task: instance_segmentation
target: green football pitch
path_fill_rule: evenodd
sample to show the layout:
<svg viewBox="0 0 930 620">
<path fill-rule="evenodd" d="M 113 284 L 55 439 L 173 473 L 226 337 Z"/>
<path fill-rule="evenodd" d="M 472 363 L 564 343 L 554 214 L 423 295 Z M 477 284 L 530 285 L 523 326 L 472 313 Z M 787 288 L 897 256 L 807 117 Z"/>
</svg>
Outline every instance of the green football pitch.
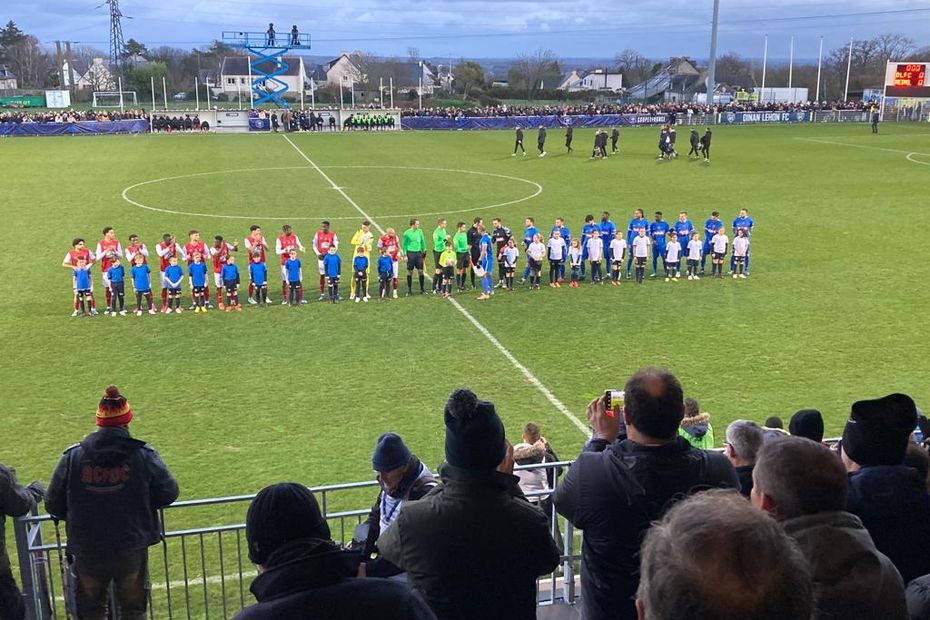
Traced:
<svg viewBox="0 0 930 620">
<path fill-rule="evenodd" d="M 0 268 L 0 317 L 5 438 L 0 444 L 0 461 L 17 467 L 21 479 L 47 479 L 62 449 L 92 430 L 95 406 L 106 384 L 117 383 L 136 411 L 132 432 L 156 445 L 179 479 L 183 499 L 253 492 L 270 483 L 290 478 L 311 485 L 371 479 L 370 452 L 379 434 L 395 430 L 433 468 L 443 456 L 443 405 L 451 390 L 464 384 L 495 404 L 514 443 L 524 422 L 535 421 L 561 456 L 571 457 L 582 447 L 585 403 L 608 388 L 619 388 L 634 369 L 653 364 L 670 367 L 713 419 L 719 446 L 727 422 L 737 418 L 789 417 L 797 408 L 817 407 L 825 413 L 828 434 L 838 434 L 852 401 L 904 390 L 922 404 L 930 399 L 927 316 L 930 299 L 925 207 L 930 186 L 930 130 L 921 125 L 888 123 L 876 137 L 860 124 L 715 128 L 713 161 L 655 161 L 657 129 L 624 129 L 620 156 L 591 161 L 592 132 L 575 132 L 575 154 L 565 155 L 560 131 L 550 131 L 547 158 L 511 156 L 511 132 L 449 132 L 298 135 L 178 135 L 3 140 L 0 144 L 7 257 Z M 114 226 L 121 241 L 136 232 L 152 250 L 165 231 L 184 239 L 189 228 L 242 240 L 251 224 L 260 224 L 271 241 L 285 222 L 291 224 L 307 247 L 321 219 L 332 220 L 347 266 L 349 239 L 366 213 L 380 228 L 404 229 L 410 216 L 421 217 L 428 237 L 440 214 L 454 222 L 499 216 L 519 235 L 526 215 L 546 229 L 560 215 L 576 235 L 586 214 L 607 210 L 624 229 L 635 208 L 663 211 L 670 222 L 684 209 L 698 226 L 716 209 L 728 225 L 743 206 L 755 220 L 751 279 L 634 284 L 498 293 L 487 303 L 471 292 L 447 301 L 429 296 L 363 304 L 245 307 L 242 313 L 70 318 L 70 273 L 59 266 L 72 237 L 84 237 L 93 249 L 104 226 Z M 315 260 L 305 259 L 306 290 L 315 300 Z M 272 263 L 270 295 L 278 302 L 277 270 Z M 687 127 L 678 142 L 687 151 Z"/>
</svg>

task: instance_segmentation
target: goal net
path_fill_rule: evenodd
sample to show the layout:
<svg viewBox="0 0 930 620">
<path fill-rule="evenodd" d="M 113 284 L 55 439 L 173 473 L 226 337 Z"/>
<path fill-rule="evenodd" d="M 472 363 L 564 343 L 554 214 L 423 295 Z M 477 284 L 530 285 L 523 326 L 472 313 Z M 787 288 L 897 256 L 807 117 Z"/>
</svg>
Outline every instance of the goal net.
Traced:
<svg viewBox="0 0 930 620">
<path fill-rule="evenodd" d="M 137 107 L 137 95 L 135 91 L 101 91 L 93 93 L 92 107 L 97 108 Z"/>
</svg>

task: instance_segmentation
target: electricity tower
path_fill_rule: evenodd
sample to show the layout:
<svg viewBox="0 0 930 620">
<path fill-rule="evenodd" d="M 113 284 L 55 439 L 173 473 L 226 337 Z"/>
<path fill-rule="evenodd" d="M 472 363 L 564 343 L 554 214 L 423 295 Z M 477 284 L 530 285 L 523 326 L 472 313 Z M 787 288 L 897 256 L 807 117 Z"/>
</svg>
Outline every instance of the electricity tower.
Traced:
<svg viewBox="0 0 930 620">
<path fill-rule="evenodd" d="M 123 58 L 125 46 L 122 29 L 121 20 L 123 16 L 119 7 L 119 0 L 106 0 L 105 4 L 109 5 L 110 15 L 109 60 L 109 69 L 114 78 L 118 76 L 123 77 Z"/>
</svg>

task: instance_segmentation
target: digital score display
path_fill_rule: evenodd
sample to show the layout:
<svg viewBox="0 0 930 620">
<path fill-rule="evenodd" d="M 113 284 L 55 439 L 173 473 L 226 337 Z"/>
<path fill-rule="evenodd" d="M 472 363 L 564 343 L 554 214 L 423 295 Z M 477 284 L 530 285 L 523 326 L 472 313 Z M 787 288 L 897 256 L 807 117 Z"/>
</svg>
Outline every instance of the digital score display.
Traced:
<svg viewBox="0 0 930 620">
<path fill-rule="evenodd" d="M 926 64 L 897 64 L 892 86 L 897 87 L 924 87 L 926 75 Z"/>
</svg>

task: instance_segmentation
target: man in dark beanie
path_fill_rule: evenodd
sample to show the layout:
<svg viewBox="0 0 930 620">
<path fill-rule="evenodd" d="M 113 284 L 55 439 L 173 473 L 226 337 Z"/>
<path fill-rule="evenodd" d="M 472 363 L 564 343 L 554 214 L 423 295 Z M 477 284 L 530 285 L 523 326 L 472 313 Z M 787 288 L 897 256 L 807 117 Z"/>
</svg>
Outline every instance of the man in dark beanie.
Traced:
<svg viewBox="0 0 930 620">
<path fill-rule="evenodd" d="M 378 555 L 377 540 L 390 526 L 400 513 L 401 507 L 408 501 L 419 500 L 437 485 L 437 480 L 433 474 L 416 456 L 411 453 L 399 435 L 392 433 L 384 433 L 377 441 L 372 459 L 372 468 L 376 472 L 381 489 L 377 499 L 369 514 L 367 521 L 357 529 L 356 539 L 364 540 L 363 555 L 366 559 L 366 575 L 370 577 L 389 577 L 401 574 L 401 570 Z"/>
<path fill-rule="evenodd" d="M 14 470 L 0 463 L 0 620 L 21 620 L 26 616 L 23 597 L 13 577 L 9 558 L 6 548 L 5 520 L 7 516 L 18 517 L 29 513 L 43 497 L 45 490 L 44 485 L 38 481 L 34 481 L 24 488 L 17 481 Z"/>
<path fill-rule="evenodd" d="M 504 429 L 492 403 L 481 401 L 469 389 L 456 389 L 449 398 L 444 413 L 446 430 L 445 449 L 447 462 L 439 469 L 443 484 L 418 501 L 407 503 L 391 527 L 377 542 L 382 556 L 408 573 L 409 584 L 423 593 L 439 620 L 530 620 L 536 618 L 536 577 L 554 570 L 559 560 L 559 553 L 550 534 L 547 517 L 523 497 L 513 472 L 512 448 L 505 438 Z"/>
<path fill-rule="evenodd" d="M 360 579 L 356 577 L 360 560 L 358 553 L 341 550 L 331 539 L 329 527 L 314 496 L 305 486 L 294 483 L 280 483 L 261 489 L 250 505 L 246 519 L 246 538 L 250 560 L 258 566 L 259 572 L 250 588 L 258 603 L 241 611 L 234 620 L 284 619 L 291 620 L 355 620 L 363 618 L 377 618 L 387 620 L 433 620 L 434 616 L 420 595 L 395 582 L 378 579 Z"/>
<path fill-rule="evenodd" d="M 675 376 L 662 368 L 645 368 L 631 376 L 625 386 L 623 412 L 607 409 L 604 396 L 589 403 L 587 414 L 595 433 L 553 494 L 556 510 L 584 532 L 582 555 L 582 604 L 584 620 L 634 620 L 637 616 L 634 600 L 639 582 L 638 568 L 641 542 L 651 523 L 661 518 L 674 500 L 709 487 L 740 489 L 740 484 L 733 467 L 723 454 L 694 448 L 677 433 L 685 411 L 682 386 Z M 625 421 L 627 436 L 620 441 L 621 415 Z"/>
<path fill-rule="evenodd" d="M 161 533 L 157 511 L 175 501 L 179 492 L 176 481 L 154 448 L 130 435 L 128 427 L 134 412 L 116 386 L 108 386 L 96 412 L 97 430 L 66 450 L 52 475 L 45 499 L 46 510 L 54 519 L 66 521 L 68 554 L 74 558 L 73 569 L 76 576 L 76 602 L 78 618 L 100 620 L 107 617 L 107 592 L 112 581 L 121 619 L 142 620 L 146 617 L 148 578 L 148 547 L 159 542 Z"/>
<path fill-rule="evenodd" d="M 905 394 L 892 394 L 879 399 L 854 402 L 842 436 L 841 458 L 849 475 L 848 511 L 858 516 L 871 535 L 877 548 L 891 559 L 906 583 L 919 576 L 930 573 L 930 499 L 925 482 L 916 470 L 903 464 L 910 437 L 917 423 L 917 411 L 914 401 Z"/>
<path fill-rule="evenodd" d="M 803 409 L 796 412 L 791 418 L 789 422 L 789 433 L 793 436 L 809 439 L 818 443 L 822 443 L 824 432 L 824 424 L 821 412 L 815 409 Z"/>
</svg>

